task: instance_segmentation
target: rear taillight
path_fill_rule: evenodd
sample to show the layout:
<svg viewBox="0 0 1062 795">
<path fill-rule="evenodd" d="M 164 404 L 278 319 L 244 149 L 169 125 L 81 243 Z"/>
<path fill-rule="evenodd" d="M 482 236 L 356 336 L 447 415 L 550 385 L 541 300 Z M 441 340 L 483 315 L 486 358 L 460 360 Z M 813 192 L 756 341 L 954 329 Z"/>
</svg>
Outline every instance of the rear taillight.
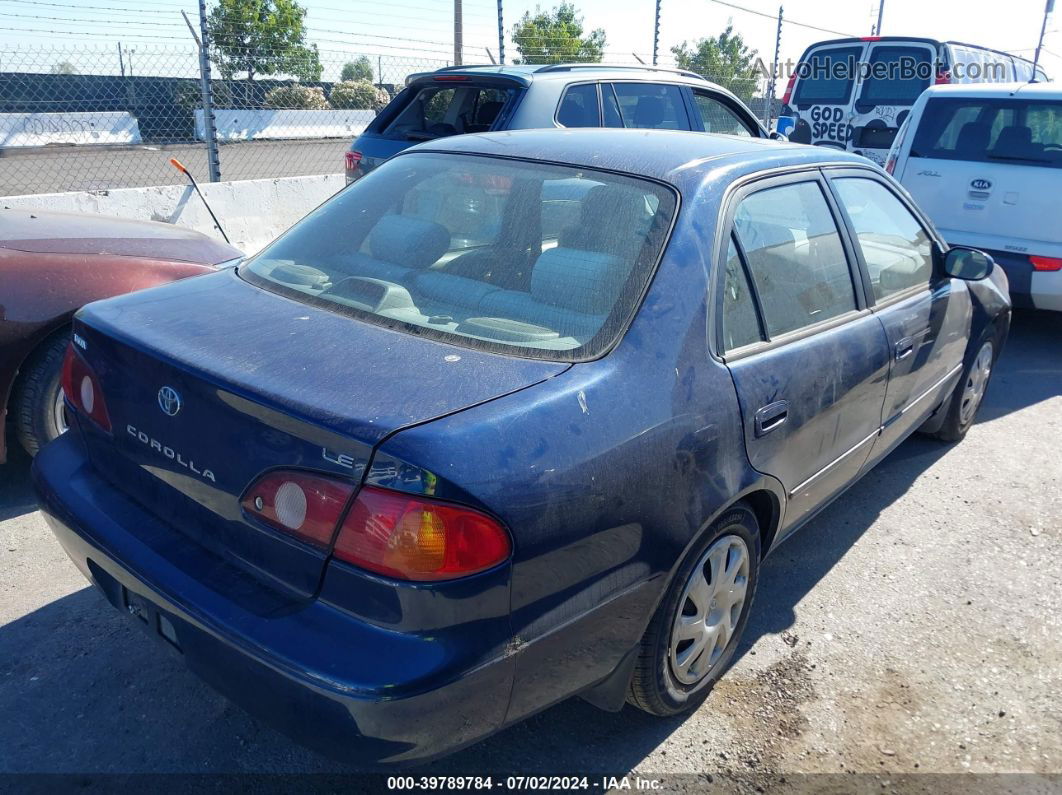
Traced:
<svg viewBox="0 0 1062 795">
<path fill-rule="evenodd" d="M 1030 256 L 1029 259 L 1035 271 L 1046 272 L 1051 272 L 1062 271 L 1062 258 L 1058 258 L 1042 256 Z"/>
<path fill-rule="evenodd" d="M 61 383 L 63 391 L 68 401 L 81 413 L 88 417 L 105 431 L 110 432 L 111 424 L 98 377 L 92 369 L 77 352 L 72 342 L 67 348 L 62 368 Z"/>
<path fill-rule="evenodd" d="M 353 492 L 354 485 L 305 472 L 277 470 L 266 474 L 253 483 L 241 500 L 241 505 L 246 512 L 274 528 L 290 534 L 318 547 L 327 547 L 330 543 L 336 527 Z"/>
<path fill-rule="evenodd" d="M 511 546 L 507 531 L 492 517 L 466 507 L 369 486 L 361 489 L 341 528 L 333 554 L 338 559 L 386 576 L 412 581 L 435 581 L 461 577 L 491 568 L 509 558 Z"/>
<path fill-rule="evenodd" d="M 782 105 L 789 105 L 791 100 L 797 74 L 795 72 L 789 77 L 785 91 L 782 98 Z"/>
<path fill-rule="evenodd" d="M 951 84 L 951 76 L 949 70 L 942 66 L 938 66 L 935 79 L 935 84 L 941 85 Z"/>
<path fill-rule="evenodd" d="M 347 171 L 351 171 L 357 168 L 363 156 L 361 152 L 357 151 L 347 151 L 345 154 L 345 167 Z"/>
<path fill-rule="evenodd" d="M 893 175 L 895 170 L 897 159 L 897 155 L 890 155 L 887 159 L 885 166 L 885 170 L 888 174 Z"/>
</svg>

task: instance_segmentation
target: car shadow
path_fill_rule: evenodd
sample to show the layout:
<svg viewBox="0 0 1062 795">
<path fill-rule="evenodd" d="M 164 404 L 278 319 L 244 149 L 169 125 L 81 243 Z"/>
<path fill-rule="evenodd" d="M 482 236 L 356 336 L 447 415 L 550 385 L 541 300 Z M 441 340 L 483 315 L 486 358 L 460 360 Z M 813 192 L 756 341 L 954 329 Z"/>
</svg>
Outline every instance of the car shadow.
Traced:
<svg viewBox="0 0 1062 795">
<path fill-rule="evenodd" d="M 0 521 L 14 518 L 36 510 L 37 503 L 30 484 L 29 471 L 30 458 L 15 440 L 14 435 L 9 433 L 7 438 L 9 445 L 7 462 L 0 466 Z"/>
<path fill-rule="evenodd" d="M 0 628 L 0 744 L 0 772 L 71 772 L 320 773 L 344 776 L 357 770 L 299 747 L 246 714 L 190 674 L 173 651 L 145 636 L 129 618 L 116 612 L 90 587 L 56 600 Z M 600 711 L 580 699 L 570 699 L 453 756 L 416 769 L 418 774 L 550 773 L 619 773 L 636 767 L 683 724 L 685 718 L 657 719 L 627 706 L 620 715 Z M 749 653 L 759 639 L 793 627 L 798 603 L 837 564 L 887 507 L 903 496 L 915 480 L 953 447 L 930 439 L 913 436 L 766 561 L 750 621 L 737 658 Z M 1058 320 L 1040 314 L 1019 314 L 979 421 L 988 422 L 1062 393 L 1062 365 L 1057 364 Z M 24 456 L 0 470 L 0 518 L 33 509 Z"/>
</svg>

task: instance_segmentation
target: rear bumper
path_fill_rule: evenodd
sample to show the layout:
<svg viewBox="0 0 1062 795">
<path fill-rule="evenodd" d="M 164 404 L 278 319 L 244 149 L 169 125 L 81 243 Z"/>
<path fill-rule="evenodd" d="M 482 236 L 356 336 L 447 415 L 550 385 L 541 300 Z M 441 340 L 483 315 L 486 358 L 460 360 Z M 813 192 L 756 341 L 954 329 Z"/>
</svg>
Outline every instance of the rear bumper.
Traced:
<svg viewBox="0 0 1062 795">
<path fill-rule="evenodd" d="M 148 632 L 176 647 L 190 669 L 232 701 L 303 744 L 344 761 L 373 765 L 396 765 L 420 762 L 451 752 L 493 733 L 504 721 L 513 679 L 514 659 L 504 653 L 453 674 L 455 655 L 452 639 L 439 639 L 438 633 L 410 634 L 372 625 L 318 599 L 257 612 L 247 605 L 254 600 L 228 598 L 189 575 L 174 559 L 186 563 L 195 552 L 187 541 L 161 555 L 157 536 L 149 539 L 161 523 L 99 477 L 85 458 L 74 432 L 49 445 L 33 462 L 32 476 L 44 515 L 62 546 L 85 576 L 99 588 L 116 608 L 136 614 Z"/>
</svg>

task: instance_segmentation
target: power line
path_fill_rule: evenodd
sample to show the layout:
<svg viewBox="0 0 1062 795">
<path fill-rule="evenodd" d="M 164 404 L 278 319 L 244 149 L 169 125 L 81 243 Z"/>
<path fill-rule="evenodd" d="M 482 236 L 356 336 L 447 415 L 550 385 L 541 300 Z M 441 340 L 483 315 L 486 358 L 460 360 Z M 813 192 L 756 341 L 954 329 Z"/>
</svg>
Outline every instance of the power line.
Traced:
<svg viewBox="0 0 1062 795">
<path fill-rule="evenodd" d="M 796 21 L 787 17 L 783 17 L 783 23 L 810 29 L 817 31 L 845 37 L 855 37 L 854 34 L 834 30 L 806 23 Z M 777 20 L 777 14 L 765 12 L 743 6 L 724 0 L 708 0 L 711 2 L 773 20 Z"/>
</svg>

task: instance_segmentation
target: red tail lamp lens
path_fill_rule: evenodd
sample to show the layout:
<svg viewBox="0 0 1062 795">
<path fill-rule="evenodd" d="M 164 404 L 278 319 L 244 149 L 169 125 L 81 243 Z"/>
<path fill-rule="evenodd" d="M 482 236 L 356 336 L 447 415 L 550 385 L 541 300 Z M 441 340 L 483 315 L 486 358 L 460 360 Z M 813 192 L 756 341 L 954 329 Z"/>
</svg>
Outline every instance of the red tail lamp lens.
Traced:
<svg viewBox="0 0 1062 795">
<path fill-rule="evenodd" d="M 1062 258 L 1058 258 L 1041 256 L 1030 256 L 1029 259 L 1035 271 L 1046 272 L 1054 272 L 1062 270 Z"/>
<path fill-rule="evenodd" d="M 62 368 L 61 379 L 62 389 L 67 399 L 74 407 L 94 421 L 99 427 L 108 432 L 111 430 L 111 423 L 98 378 L 92 369 L 77 352 L 72 342 L 67 348 Z"/>
<path fill-rule="evenodd" d="M 782 98 L 782 105 L 789 105 L 791 100 L 797 74 L 794 72 L 788 79 L 786 88 Z"/>
<path fill-rule="evenodd" d="M 507 531 L 493 518 L 472 509 L 417 496 L 367 486 L 362 488 L 339 534 L 334 552 L 337 558 L 368 570 L 399 579 L 418 581 L 435 581 L 461 577 L 491 568 L 510 557 L 511 545 Z"/>
<path fill-rule="evenodd" d="M 363 156 L 361 152 L 357 151 L 347 151 L 345 154 L 345 169 L 349 171 L 357 168 Z"/>
<path fill-rule="evenodd" d="M 247 490 L 241 502 L 244 510 L 272 527 L 319 547 L 327 547 L 354 488 L 351 484 L 298 471 L 275 471 L 262 476 Z"/>
</svg>

